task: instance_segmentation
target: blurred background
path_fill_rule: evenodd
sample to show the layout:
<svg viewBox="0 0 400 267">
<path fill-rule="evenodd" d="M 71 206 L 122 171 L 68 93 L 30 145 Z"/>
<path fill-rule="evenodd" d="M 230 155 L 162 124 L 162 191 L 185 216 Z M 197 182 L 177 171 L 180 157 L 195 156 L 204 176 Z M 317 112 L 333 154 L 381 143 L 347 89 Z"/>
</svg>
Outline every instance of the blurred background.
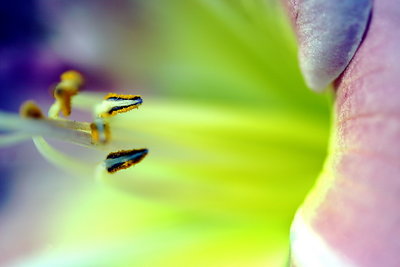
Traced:
<svg viewBox="0 0 400 267">
<path fill-rule="evenodd" d="M 62 170 L 44 160 L 29 141 L 0 148 L 0 265 L 47 266 L 284 266 L 288 255 L 290 224 L 295 212 L 318 175 L 325 158 L 329 128 L 330 96 L 312 94 L 305 86 L 299 71 L 296 55 L 296 41 L 280 3 L 273 0 L 167 0 L 142 1 L 138 0 L 86 0 L 15 0 L 4 2 L 0 7 L 0 111 L 18 112 L 20 104 L 27 99 L 34 99 L 45 111 L 53 101 L 51 90 L 63 71 L 74 69 L 82 73 L 86 80 L 85 92 L 114 92 L 143 95 L 144 103 L 141 108 L 119 118 L 114 124 L 127 148 L 147 147 L 150 151 L 148 157 L 135 167 L 108 177 L 106 186 L 94 183 L 92 176 Z M 66 153 L 94 168 L 98 154 L 81 153 L 74 145 L 67 145 Z M 73 119 L 82 119 L 81 113 L 73 111 Z"/>
</svg>

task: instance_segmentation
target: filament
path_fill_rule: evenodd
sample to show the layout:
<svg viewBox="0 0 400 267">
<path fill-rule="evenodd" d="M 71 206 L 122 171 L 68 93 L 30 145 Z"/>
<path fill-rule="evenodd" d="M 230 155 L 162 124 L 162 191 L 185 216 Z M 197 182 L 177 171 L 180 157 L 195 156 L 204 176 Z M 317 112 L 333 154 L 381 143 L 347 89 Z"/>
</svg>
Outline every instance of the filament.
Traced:
<svg viewBox="0 0 400 267">
<path fill-rule="evenodd" d="M 88 147 L 93 147 L 91 139 L 90 127 L 90 123 L 79 123 L 72 121 L 61 120 L 45 119 L 25 119 L 15 115 L 3 112 L 0 112 L 0 129 L 12 131 L 20 131 L 24 134 L 32 136 L 44 136 L 57 139 Z"/>
<path fill-rule="evenodd" d="M 26 140 L 31 139 L 31 136 L 21 133 L 11 133 L 13 134 L 1 135 L 0 136 L 0 147 L 4 147 L 11 146 Z"/>
<path fill-rule="evenodd" d="M 106 149 L 105 145 L 111 141 L 111 133 L 108 117 L 137 108 L 143 101 L 139 95 L 122 95 L 110 93 L 98 105 L 99 100 L 95 94 L 88 94 L 78 95 L 84 81 L 82 75 L 75 71 L 67 71 L 60 76 L 60 80 L 53 92 L 55 101 L 48 111 L 48 117 L 44 116 L 39 106 L 34 101 L 27 101 L 21 105 L 19 116 L 0 111 L 0 130 L 13 133 L 0 136 L 0 147 L 6 146 L 17 143 L 32 137 L 34 143 L 40 154 L 48 161 L 64 170 L 78 174 L 92 174 L 92 169 L 78 160 L 61 152 L 49 144 L 43 137 L 56 139 L 95 149 Z M 148 149 L 131 149 L 109 153 L 107 157 L 95 171 L 95 176 L 100 177 L 105 173 L 113 173 L 130 167 L 140 162 L 148 153 Z M 84 109 L 94 110 L 95 119 L 92 123 L 75 121 L 59 118 L 60 112 L 66 117 L 71 114 L 72 104 Z M 73 100 L 76 95 L 77 99 Z"/>
<path fill-rule="evenodd" d="M 53 147 L 45 141 L 43 137 L 37 136 L 32 138 L 35 145 L 37 149 L 40 153 L 46 160 L 60 168 L 72 173 L 79 175 L 92 173 L 92 169 L 87 166 L 80 161 L 61 152 Z"/>
</svg>

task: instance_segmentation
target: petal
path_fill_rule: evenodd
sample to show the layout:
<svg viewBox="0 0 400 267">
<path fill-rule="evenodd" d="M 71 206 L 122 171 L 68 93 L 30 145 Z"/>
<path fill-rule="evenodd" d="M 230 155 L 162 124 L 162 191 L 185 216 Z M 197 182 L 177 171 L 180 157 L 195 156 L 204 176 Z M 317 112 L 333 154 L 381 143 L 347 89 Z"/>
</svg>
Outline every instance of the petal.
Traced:
<svg viewBox="0 0 400 267">
<path fill-rule="evenodd" d="M 299 54 L 300 66 L 307 84 L 312 89 L 318 91 L 322 90 L 342 73 L 354 55 L 366 31 L 371 12 L 372 0 L 331 1 L 321 0 L 303 0 L 297 4 L 296 23 L 295 21 L 300 47 Z"/>
</svg>

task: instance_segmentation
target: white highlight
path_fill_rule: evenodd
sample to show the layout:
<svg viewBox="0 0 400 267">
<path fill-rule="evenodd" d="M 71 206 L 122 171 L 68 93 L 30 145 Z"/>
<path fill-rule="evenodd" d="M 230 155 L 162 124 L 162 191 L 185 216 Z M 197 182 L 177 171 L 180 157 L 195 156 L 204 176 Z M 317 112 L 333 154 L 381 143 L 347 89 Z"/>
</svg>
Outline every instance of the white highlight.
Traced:
<svg viewBox="0 0 400 267">
<path fill-rule="evenodd" d="M 95 107 L 95 113 L 99 115 L 99 114 L 108 113 L 112 108 L 117 107 L 127 107 L 131 105 L 135 105 L 139 103 L 138 102 L 137 100 L 105 100 Z"/>
<path fill-rule="evenodd" d="M 326 243 L 303 219 L 301 213 L 301 209 L 299 209 L 292 224 L 290 237 L 291 241 L 291 252 L 292 260 L 296 267 L 356 267 L 351 263 L 341 255 L 340 255 L 331 248 Z"/>
</svg>

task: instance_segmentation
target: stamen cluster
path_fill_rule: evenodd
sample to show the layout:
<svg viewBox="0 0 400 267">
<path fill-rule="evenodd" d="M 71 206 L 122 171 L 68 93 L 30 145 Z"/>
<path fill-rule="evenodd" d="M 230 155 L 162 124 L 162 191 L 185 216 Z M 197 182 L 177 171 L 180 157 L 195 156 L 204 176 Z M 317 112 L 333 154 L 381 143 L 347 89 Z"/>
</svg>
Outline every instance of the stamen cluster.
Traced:
<svg viewBox="0 0 400 267">
<path fill-rule="evenodd" d="M 80 73 L 75 71 L 67 71 L 60 76 L 61 80 L 55 87 L 53 93 L 55 100 L 54 104 L 49 108 L 48 117 L 44 116 L 39 106 L 34 101 L 27 101 L 21 105 L 20 112 L 20 116 L 26 119 L 34 121 L 42 126 L 36 128 L 46 128 L 51 129 L 52 136 L 67 141 L 79 144 L 85 146 L 101 146 L 111 142 L 111 131 L 109 118 L 121 113 L 127 112 L 139 107 L 143 101 L 139 95 L 121 95 L 113 93 L 106 95 L 103 101 L 97 105 L 94 112 L 95 117 L 93 122 L 81 122 L 65 119 L 71 115 L 72 107 L 72 98 L 79 93 L 84 83 L 84 79 Z M 130 149 L 109 153 L 102 165 L 108 173 L 114 173 L 120 170 L 128 168 L 140 162 L 148 153 L 148 149 Z M 59 117 L 60 112 L 65 118 Z M 42 132 L 39 129 L 38 133 Z"/>
</svg>

